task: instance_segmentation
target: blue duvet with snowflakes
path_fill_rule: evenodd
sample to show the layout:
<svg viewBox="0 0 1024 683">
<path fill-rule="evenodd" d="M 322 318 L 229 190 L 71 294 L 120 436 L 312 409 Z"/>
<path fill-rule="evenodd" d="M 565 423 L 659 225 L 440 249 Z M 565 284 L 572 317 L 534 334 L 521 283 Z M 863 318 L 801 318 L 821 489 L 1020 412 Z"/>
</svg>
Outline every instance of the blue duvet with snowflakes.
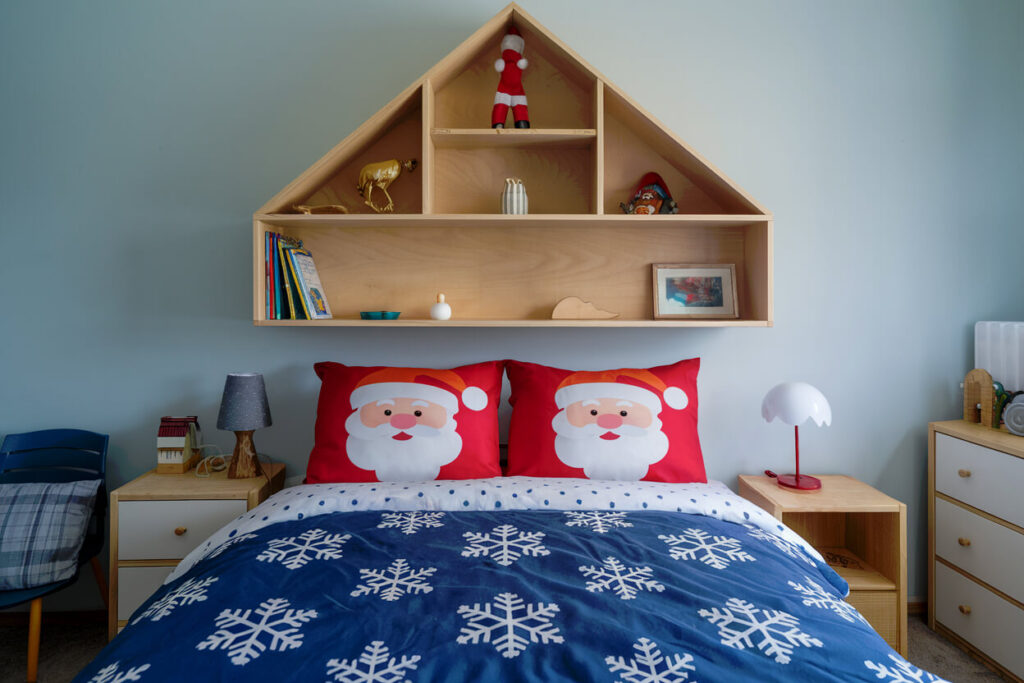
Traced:
<svg viewBox="0 0 1024 683">
<path fill-rule="evenodd" d="M 133 614 L 127 626 L 75 681 L 325 681 L 397 683 L 403 681 L 626 681 L 631 682 L 732 681 L 937 681 L 899 657 L 843 598 L 847 584 L 789 530 L 719 485 L 620 484 L 518 478 L 405 485 L 319 485 L 288 488 L 219 532 L 187 558 L 169 580 Z"/>
</svg>

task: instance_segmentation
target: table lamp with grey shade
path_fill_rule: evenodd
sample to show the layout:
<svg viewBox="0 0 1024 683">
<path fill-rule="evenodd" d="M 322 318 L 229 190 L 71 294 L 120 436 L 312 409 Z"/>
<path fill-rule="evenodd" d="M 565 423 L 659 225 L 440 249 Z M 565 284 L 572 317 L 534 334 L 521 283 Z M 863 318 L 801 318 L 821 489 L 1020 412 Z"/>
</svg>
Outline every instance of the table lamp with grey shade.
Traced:
<svg viewBox="0 0 1024 683">
<path fill-rule="evenodd" d="M 253 430 L 270 426 L 272 422 L 263 376 L 255 373 L 227 374 L 217 425 L 218 429 L 235 431 L 236 442 L 227 476 L 231 479 L 249 478 L 263 475 L 253 442 Z"/>
</svg>

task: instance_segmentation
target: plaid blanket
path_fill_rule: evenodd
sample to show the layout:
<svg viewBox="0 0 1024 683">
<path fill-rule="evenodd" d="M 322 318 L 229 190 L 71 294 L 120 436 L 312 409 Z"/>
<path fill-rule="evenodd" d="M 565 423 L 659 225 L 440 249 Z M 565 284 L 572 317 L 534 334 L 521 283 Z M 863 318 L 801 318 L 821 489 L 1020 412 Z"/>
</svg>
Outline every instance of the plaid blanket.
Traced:
<svg viewBox="0 0 1024 683">
<path fill-rule="evenodd" d="M 26 483 L 0 484 L 0 590 L 16 590 L 53 583 L 72 577 L 77 569 L 77 561 L 101 481 L 97 479 L 62 483 Z"/>
</svg>

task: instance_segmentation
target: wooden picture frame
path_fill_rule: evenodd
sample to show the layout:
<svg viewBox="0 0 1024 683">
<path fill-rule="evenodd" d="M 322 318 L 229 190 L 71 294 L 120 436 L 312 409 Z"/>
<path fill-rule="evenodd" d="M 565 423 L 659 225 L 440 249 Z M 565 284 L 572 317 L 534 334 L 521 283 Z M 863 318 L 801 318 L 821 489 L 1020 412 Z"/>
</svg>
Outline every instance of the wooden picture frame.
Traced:
<svg viewBox="0 0 1024 683">
<path fill-rule="evenodd" d="M 735 264 L 652 264 L 654 319 L 700 318 L 705 319 L 723 319 L 739 317 Z M 692 278 L 690 291 L 677 285 L 685 278 Z M 685 302 L 684 297 L 690 299 L 690 303 Z"/>
</svg>

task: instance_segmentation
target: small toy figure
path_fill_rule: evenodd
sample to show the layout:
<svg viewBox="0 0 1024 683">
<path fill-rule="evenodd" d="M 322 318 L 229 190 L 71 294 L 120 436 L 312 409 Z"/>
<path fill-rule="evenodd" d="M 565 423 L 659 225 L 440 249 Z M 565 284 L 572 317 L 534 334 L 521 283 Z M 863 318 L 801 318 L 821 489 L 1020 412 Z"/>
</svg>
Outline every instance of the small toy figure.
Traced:
<svg viewBox="0 0 1024 683">
<path fill-rule="evenodd" d="M 657 214 L 673 214 L 678 213 L 677 203 L 673 200 L 662 178 L 656 173 L 650 172 L 643 176 L 629 204 L 620 203 L 620 207 L 628 214 L 652 215 Z"/>
<path fill-rule="evenodd" d="M 368 164 L 361 169 L 356 187 L 368 206 L 378 213 L 393 213 L 394 203 L 387 190 L 390 185 L 400 174 L 403 168 L 408 172 L 412 172 L 417 166 L 417 159 L 412 159 L 401 161 L 394 159 L 386 161 Z M 378 207 L 372 201 L 372 191 L 375 187 L 383 192 L 388 202 L 384 207 Z"/>
<path fill-rule="evenodd" d="M 525 42 L 518 30 L 511 26 L 501 42 L 501 57 L 495 63 L 494 68 L 501 75 L 495 96 L 492 112 L 492 128 L 504 128 L 509 108 L 511 107 L 516 128 L 530 128 L 527 104 L 527 100 L 522 84 L 522 73 L 529 63 L 523 56 Z"/>
</svg>

